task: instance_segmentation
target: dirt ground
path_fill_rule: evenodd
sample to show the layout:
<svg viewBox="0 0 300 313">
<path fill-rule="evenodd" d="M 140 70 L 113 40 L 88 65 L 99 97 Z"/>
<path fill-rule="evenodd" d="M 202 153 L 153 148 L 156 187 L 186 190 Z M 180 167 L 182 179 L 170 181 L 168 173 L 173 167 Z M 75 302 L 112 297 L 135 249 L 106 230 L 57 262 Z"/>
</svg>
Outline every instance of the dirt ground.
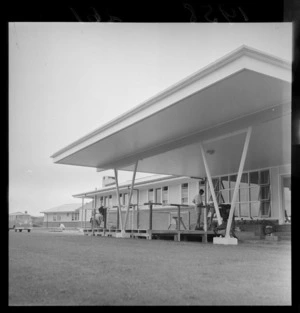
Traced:
<svg viewBox="0 0 300 313">
<path fill-rule="evenodd" d="M 74 232 L 52 233 L 35 230 L 31 232 L 9 232 L 9 306 L 28 305 L 135 305 L 291 305 L 291 246 L 287 243 L 274 243 L 264 244 L 242 243 L 237 246 L 227 246 L 208 244 L 197 242 L 179 242 L 159 240 L 125 239 L 86 236 Z"/>
</svg>

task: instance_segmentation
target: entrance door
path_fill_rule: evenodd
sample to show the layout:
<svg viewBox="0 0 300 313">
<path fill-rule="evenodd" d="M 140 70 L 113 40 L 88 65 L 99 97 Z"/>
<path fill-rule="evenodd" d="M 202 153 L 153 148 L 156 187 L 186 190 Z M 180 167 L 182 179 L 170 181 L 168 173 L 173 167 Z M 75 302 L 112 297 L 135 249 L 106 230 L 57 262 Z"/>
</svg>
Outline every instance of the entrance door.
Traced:
<svg viewBox="0 0 300 313">
<path fill-rule="evenodd" d="M 285 223 L 290 223 L 291 221 L 291 176 L 289 175 L 285 176 L 282 176 L 282 185 L 281 183 L 282 189 L 282 207 L 284 215 L 284 219 Z"/>
</svg>

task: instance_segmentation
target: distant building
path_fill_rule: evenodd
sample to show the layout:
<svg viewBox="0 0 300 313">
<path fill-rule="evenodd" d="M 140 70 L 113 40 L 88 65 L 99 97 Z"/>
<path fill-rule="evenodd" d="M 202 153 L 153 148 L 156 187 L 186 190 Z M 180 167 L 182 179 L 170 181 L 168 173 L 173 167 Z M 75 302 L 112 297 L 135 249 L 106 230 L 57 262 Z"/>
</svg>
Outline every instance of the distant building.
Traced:
<svg viewBox="0 0 300 313">
<path fill-rule="evenodd" d="M 71 204 L 66 204 L 56 207 L 41 211 L 41 213 L 44 213 L 44 217 L 43 226 L 46 227 L 58 227 L 62 223 L 67 227 L 78 227 L 80 226 L 79 215 L 79 210 L 82 209 L 82 204 L 78 203 L 73 203 Z M 87 209 L 88 207 L 92 205 L 88 203 L 85 205 Z"/>
</svg>

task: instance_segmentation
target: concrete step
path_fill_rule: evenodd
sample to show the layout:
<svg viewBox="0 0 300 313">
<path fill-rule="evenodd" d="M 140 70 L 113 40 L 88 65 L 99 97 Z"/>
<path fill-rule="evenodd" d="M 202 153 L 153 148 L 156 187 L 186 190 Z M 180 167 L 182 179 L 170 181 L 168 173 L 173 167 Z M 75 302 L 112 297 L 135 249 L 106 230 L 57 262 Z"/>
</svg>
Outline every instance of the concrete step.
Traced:
<svg viewBox="0 0 300 313">
<path fill-rule="evenodd" d="M 235 233 L 236 237 L 240 240 L 248 240 L 252 239 L 255 240 L 259 240 L 263 238 L 263 236 L 257 235 L 256 234 L 254 231 L 242 231 L 238 232 L 236 231 Z"/>
<path fill-rule="evenodd" d="M 292 237 L 291 236 L 291 232 L 281 231 L 280 232 L 276 231 L 277 232 L 273 232 L 273 235 L 280 236 Z"/>
<path fill-rule="evenodd" d="M 278 232 L 291 232 L 291 224 L 284 224 L 282 225 L 276 225 L 275 227 L 275 231 Z"/>
</svg>

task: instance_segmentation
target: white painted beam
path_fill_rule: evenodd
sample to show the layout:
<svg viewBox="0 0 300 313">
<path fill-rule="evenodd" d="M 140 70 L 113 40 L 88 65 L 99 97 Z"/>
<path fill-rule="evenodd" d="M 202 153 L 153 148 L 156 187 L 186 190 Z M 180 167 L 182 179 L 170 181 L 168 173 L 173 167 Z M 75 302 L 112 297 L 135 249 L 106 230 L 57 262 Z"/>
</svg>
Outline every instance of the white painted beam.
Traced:
<svg viewBox="0 0 300 313">
<path fill-rule="evenodd" d="M 209 168 L 207 162 L 205 153 L 203 148 L 202 143 L 200 143 L 200 147 L 204 164 L 206 173 L 210 188 L 214 204 L 215 210 L 217 215 L 218 225 L 221 225 L 221 218 L 219 210 L 219 208 L 215 193 Z"/>
<path fill-rule="evenodd" d="M 121 230 L 123 230 L 122 215 L 121 207 L 120 196 L 119 188 L 118 177 L 118 171 L 115 167 L 114 169 L 116 185 L 116 193 L 118 201 L 119 207 L 118 205 L 119 217 L 119 225 L 121 225 Z"/>
<path fill-rule="evenodd" d="M 128 201 L 126 214 L 125 221 L 123 229 L 126 230 L 127 223 L 128 219 L 129 210 L 131 203 L 131 202 L 133 191 L 135 180 L 138 163 L 138 159 L 135 163 L 135 164 L 132 180 L 130 194 Z"/>
</svg>

